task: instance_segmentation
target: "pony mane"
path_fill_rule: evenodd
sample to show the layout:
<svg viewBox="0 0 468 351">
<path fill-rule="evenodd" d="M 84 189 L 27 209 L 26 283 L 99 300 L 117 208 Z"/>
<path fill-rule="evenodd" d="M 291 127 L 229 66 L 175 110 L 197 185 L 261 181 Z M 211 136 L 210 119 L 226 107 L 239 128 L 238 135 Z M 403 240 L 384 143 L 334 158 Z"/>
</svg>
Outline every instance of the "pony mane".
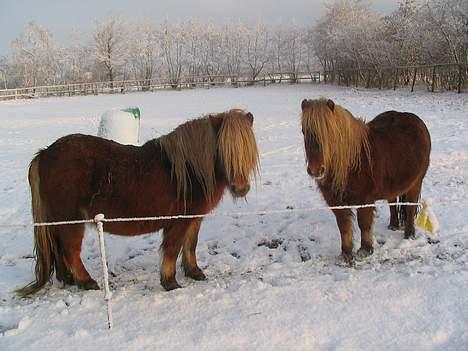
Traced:
<svg viewBox="0 0 468 351">
<path fill-rule="evenodd" d="M 256 177 L 258 170 L 258 160 L 259 156 L 256 141 L 251 124 L 245 116 L 245 111 L 235 109 L 224 113 L 223 122 L 219 131 L 218 144 L 219 157 L 226 175 L 228 182 L 232 182 L 234 179 L 249 180 L 252 174 Z"/>
<path fill-rule="evenodd" d="M 219 159 L 224 169 L 225 175 L 228 182 L 237 177 L 248 179 L 252 173 L 256 174 L 258 153 L 254 135 L 250 124 L 243 111 L 239 110 L 232 110 L 215 115 L 207 116 L 189 121 L 179 126 L 170 133 L 159 138 L 160 145 L 171 163 L 171 176 L 177 183 L 177 195 L 180 200 L 186 201 L 191 189 L 191 183 L 190 174 L 193 174 L 200 184 L 205 198 L 210 200 L 216 188 L 216 166 Z M 216 131 L 211 120 L 212 117 L 222 119 L 220 130 Z"/>
<path fill-rule="evenodd" d="M 334 105 L 333 112 L 327 105 L 327 99 L 320 99 L 318 100 L 308 100 L 308 106 L 302 114 L 302 125 L 306 138 L 314 138 L 319 146 L 323 156 L 323 160 L 326 171 L 331 178 L 332 184 L 332 188 L 337 195 L 343 193 L 348 182 L 348 175 L 351 170 L 360 170 L 363 151 L 369 162 L 371 159 L 368 126 L 362 119 L 353 117 L 349 111 L 338 105 Z"/>
</svg>

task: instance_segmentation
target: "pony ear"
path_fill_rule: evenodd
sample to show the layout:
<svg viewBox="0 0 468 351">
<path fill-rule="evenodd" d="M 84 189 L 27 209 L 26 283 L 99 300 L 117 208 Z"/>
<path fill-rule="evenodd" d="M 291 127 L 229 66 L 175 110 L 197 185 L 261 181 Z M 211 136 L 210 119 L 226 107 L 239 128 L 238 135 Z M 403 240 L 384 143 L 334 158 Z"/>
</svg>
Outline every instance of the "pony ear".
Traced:
<svg viewBox="0 0 468 351">
<path fill-rule="evenodd" d="M 252 113 L 251 112 L 247 112 L 246 117 L 249 119 L 251 126 L 253 125 L 254 117 Z"/>
<path fill-rule="evenodd" d="M 212 125 L 215 129 L 215 130 L 219 130 L 221 126 L 223 121 L 222 117 L 217 116 L 215 115 L 211 115 L 210 113 L 209 118 L 209 119 Z"/>
<path fill-rule="evenodd" d="M 335 103 L 330 99 L 327 100 L 327 105 L 333 113 L 335 107 Z"/>
<path fill-rule="evenodd" d="M 310 105 L 308 100 L 306 99 L 304 99 L 301 104 L 301 108 L 303 112 L 309 105 Z"/>
</svg>

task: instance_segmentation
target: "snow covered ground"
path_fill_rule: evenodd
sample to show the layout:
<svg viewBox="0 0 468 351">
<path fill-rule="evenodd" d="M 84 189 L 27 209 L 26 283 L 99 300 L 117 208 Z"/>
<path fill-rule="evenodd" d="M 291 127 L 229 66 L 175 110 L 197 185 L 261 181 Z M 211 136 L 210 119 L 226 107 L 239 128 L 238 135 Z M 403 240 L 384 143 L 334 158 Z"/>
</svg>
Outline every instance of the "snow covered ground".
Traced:
<svg viewBox="0 0 468 351">
<path fill-rule="evenodd" d="M 468 96 L 451 93 L 438 94 L 367 90 L 305 85 L 174 91 L 121 95 L 41 99 L 0 103 L 0 110 L 0 350 L 404 350 L 467 350 L 468 339 Z M 131 238 L 106 235 L 115 328 L 106 330 L 106 311 L 102 291 L 83 291 L 73 287 L 62 288 L 57 282 L 33 299 L 18 299 L 12 291 L 33 278 L 32 228 L 4 226 L 31 222 L 27 167 L 35 152 L 63 135 L 78 132 L 96 135 L 100 114 L 108 109 L 138 106 L 141 111 L 141 142 L 165 134 L 187 119 L 236 107 L 248 109 L 255 115 L 254 127 L 261 154 L 261 173 L 247 200 L 234 202 L 228 193 L 215 212 L 291 209 L 289 213 L 257 216 L 219 216 L 206 219 L 202 227 L 198 249 L 199 262 L 208 277 L 207 281 L 195 282 L 178 273 L 177 278 L 184 288 L 169 292 L 162 291 L 159 284 L 160 233 Z M 375 227 L 375 254 L 352 268 L 339 266 L 340 240 L 334 217 L 330 210 L 298 211 L 304 208 L 325 205 L 314 183 L 306 174 L 302 137 L 299 124 L 300 102 L 305 98 L 316 98 L 321 96 L 330 97 L 354 113 L 368 119 L 387 109 L 411 111 L 425 119 L 432 135 L 433 149 L 430 168 L 423 187 L 423 198 L 431 197 L 441 226 L 438 244 L 428 244 L 426 234 L 419 232 L 416 241 L 403 240 L 403 233 L 387 231 L 388 208 L 378 209 Z M 89 272 L 103 285 L 96 230 L 89 227 L 82 255 Z"/>
</svg>

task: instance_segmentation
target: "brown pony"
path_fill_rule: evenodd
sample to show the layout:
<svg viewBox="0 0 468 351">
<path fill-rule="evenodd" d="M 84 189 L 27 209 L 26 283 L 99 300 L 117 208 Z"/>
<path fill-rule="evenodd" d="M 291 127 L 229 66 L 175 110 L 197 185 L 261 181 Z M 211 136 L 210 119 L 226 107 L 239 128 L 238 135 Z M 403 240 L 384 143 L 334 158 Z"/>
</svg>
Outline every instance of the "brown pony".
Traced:
<svg viewBox="0 0 468 351">
<path fill-rule="evenodd" d="M 304 135 L 305 149 L 308 166 L 307 171 L 315 180 L 329 206 L 370 204 L 378 200 L 395 201 L 398 196 L 403 196 L 407 202 L 417 202 L 420 195 L 422 182 L 428 168 L 431 146 L 430 135 L 423 121 L 416 115 L 406 112 L 388 111 L 380 114 L 368 123 L 352 116 L 350 112 L 330 100 L 302 100 L 302 131 Z M 351 262 L 353 258 L 352 223 L 352 211 L 348 209 L 333 210 L 341 235 L 342 255 L 346 261 Z M 357 213 L 358 224 L 361 231 L 361 247 L 357 253 L 361 256 L 367 256 L 373 253 L 373 242 L 372 227 L 374 215 L 374 208 L 358 208 Z M 405 206 L 405 238 L 415 238 L 414 219 L 417 206 Z M 399 225 L 396 209 L 391 207 L 391 225 Z"/>
<path fill-rule="evenodd" d="M 249 180 L 258 171 L 258 151 L 252 128 L 253 114 L 236 109 L 189 121 L 177 127 L 174 131 L 157 139 L 151 140 L 140 147 L 122 144 L 92 136 L 77 134 L 66 136 L 58 140 L 46 149 L 40 151 L 32 161 L 29 170 L 29 179 L 32 195 L 32 210 L 35 223 L 92 218 L 95 214 L 104 213 L 108 218 L 125 217 L 164 216 L 182 214 L 206 214 L 216 207 L 227 186 L 234 197 L 244 197 L 250 189 Z M 67 284 L 74 284 L 86 289 L 99 289 L 96 281 L 91 278 L 80 257 L 81 247 L 85 229 L 83 224 L 34 227 L 36 265 L 34 281 L 18 291 L 22 296 L 34 293 L 48 283 L 55 269 L 57 279 Z M 131 236 L 157 231 L 163 228 L 162 257 L 160 272 L 160 283 L 167 291 L 180 287 L 175 278 L 177 257 L 182 248 L 182 265 L 187 276 L 196 280 L 207 279 L 196 261 L 196 247 L 202 218 L 126 222 L 104 222 L 104 230 L 113 234 Z"/>
</svg>

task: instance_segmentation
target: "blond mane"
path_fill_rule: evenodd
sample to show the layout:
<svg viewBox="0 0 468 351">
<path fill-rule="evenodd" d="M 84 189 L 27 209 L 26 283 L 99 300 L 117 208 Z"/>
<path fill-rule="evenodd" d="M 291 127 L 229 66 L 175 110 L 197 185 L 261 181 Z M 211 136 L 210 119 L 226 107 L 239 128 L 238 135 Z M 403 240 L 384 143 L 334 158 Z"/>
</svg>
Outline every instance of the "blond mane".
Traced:
<svg viewBox="0 0 468 351">
<path fill-rule="evenodd" d="M 235 179 L 241 179 L 248 180 L 252 174 L 256 174 L 258 165 L 258 152 L 255 138 L 250 123 L 242 110 L 232 110 L 215 115 L 202 117 L 187 122 L 179 126 L 173 131 L 159 139 L 160 144 L 167 156 L 172 166 L 171 175 L 175 179 L 177 186 L 177 195 L 179 199 L 186 201 L 191 189 L 191 182 L 189 172 L 192 172 L 201 185 L 205 198 L 210 200 L 216 188 L 216 165 L 219 160 L 221 166 L 223 166 L 228 183 Z M 210 118 L 222 118 L 220 130 L 216 131 Z"/>
<path fill-rule="evenodd" d="M 332 187 L 336 194 L 342 194 L 347 184 L 349 172 L 353 170 L 359 170 L 361 166 L 362 151 L 370 162 L 370 150 L 368 128 L 367 124 L 361 119 L 353 117 L 350 112 L 338 105 L 334 105 L 333 112 L 327 105 L 327 100 L 323 99 L 317 100 L 309 100 L 307 108 L 303 111 L 302 118 L 302 126 L 305 133 L 306 137 L 313 137 L 318 144 L 322 153 L 327 176 L 331 176 Z"/>
<path fill-rule="evenodd" d="M 245 116 L 245 111 L 234 109 L 223 114 L 223 122 L 219 131 L 218 146 L 219 156 L 224 168 L 228 183 L 237 179 L 248 181 L 252 175 L 255 176 L 258 172 L 258 151 L 255 137 L 249 121 Z"/>
</svg>

